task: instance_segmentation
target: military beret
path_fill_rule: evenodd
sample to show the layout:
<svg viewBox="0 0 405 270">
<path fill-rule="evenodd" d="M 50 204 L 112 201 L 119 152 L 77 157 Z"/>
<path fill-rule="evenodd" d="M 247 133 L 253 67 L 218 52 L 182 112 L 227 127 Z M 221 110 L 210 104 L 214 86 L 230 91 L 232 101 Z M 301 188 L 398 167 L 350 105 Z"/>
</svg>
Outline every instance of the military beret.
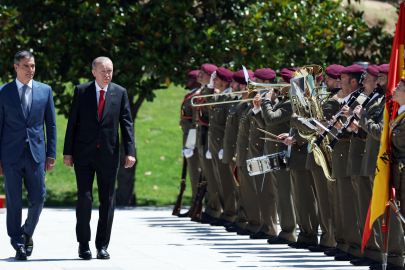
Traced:
<svg viewBox="0 0 405 270">
<path fill-rule="evenodd" d="M 192 71 L 187 74 L 187 78 L 192 79 L 197 79 L 198 73 L 199 75 L 200 70 L 194 70 Z"/>
<path fill-rule="evenodd" d="M 341 72 L 343 74 L 361 73 L 364 73 L 364 67 L 360 65 L 354 64 L 355 65 L 348 66 L 342 69 Z"/>
<path fill-rule="evenodd" d="M 245 77 L 244 71 L 243 70 L 239 70 L 233 74 L 233 80 L 240 84 L 247 84 Z M 249 70 L 247 72 L 249 76 L 250 80 L 254 81 L 253 80 L 254 75 L 253 71 Z"/>
<path fill-rule="evenodd" d="M 340 78 L 342 68 L 343 69 L 344 69 L 344 66 L 335 64 L 332 65 L 331 65 L 327 68 L 325 70 L 326 75 L 331 78 L 336 79 Z"/>
<path fill-rule="evenodd" d="M 285 68 L 283 69 L 282 69 L 280 73 L 281 75 L 281 76 L 286 83 L 290 83 L 290 81 L 293 77 L 294 72 L 300 68 Z"/>
<path fill-rule="evenodd" d="M 216 70 L 216 75 L 222 80 L 228 82 L 232 82 L 233 80 L 233 75 L 234 73 L 230 70 L 223 67 L 221 67 Z"/>
<path fill-rule="evenodd" d="M 377 65 L 369 65 L 366 70 L 368 71 L 366 72 L 374 76 L 378 77 L 379 71 L 379 69 Z"/>
<path fill-rule="evenodd" d="M 208 75 L 210 75 L 215 72 L 218 68 L 218 67 L 212 64 L 206 63 L 202 65 L 201 66 L 201 70 L 205 72 Z"/>
<path fill-rule="evenodd" d="M 389 68 L 390 64 L 383 64 L 378 67 L 380 73 L 384 73 L 388 74 L 389 70 Z"/>
<path fill-rule="evenodd" d="M 317 80 L 315 81 L 320 82 L 324 80 L 323 74 L 322 74 L 315 79 Z"/>
<path fill-rule="evenodd" d="M 262 68 L 264 69 L 259 69 L 254 72 L 254 77 L 264 80 L 274 80 L 272 79 L 276 78 L 276 72 L 274 71 L 270 68 Z"/>
</svg>

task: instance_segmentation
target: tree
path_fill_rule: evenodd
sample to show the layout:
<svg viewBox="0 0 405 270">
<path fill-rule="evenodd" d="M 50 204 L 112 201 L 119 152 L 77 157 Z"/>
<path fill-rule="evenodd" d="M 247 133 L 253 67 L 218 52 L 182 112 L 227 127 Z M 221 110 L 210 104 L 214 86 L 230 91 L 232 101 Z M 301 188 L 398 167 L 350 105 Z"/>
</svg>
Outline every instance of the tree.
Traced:
<svg viewBox="0 0 405 270">
<path fill-rule="evenodd" d="M 271 67 L 276 70 L 289 66 L 300 66 L 311 63 L 325 65 L 332 63 L 349 64 L 355 60 L 367 60 L 380 63 L 389 61 L 389 47 L 392 43 L 392 38 L 382 33 L 380 28 L 369 29 L 361 18 L 361 13 L 351 14 L 340 6 L 340 1 L 310 0 L 306 1 L 288 0 L 259 1 L 249 0 L 214 0 L 210 1 L 196 0 L 161 1 L 157 0 L 142 1 L 130 0 L 70 0 L 56 1 L 29 0 L 23 1 L 3 0 L 0 9 L 0 40 L 1 56 L 0 72 L 2 81 L 8 81 L 12 75 L 12 59 L 18 49 L 30 49 L 36 57 L 37 65 L 36 78 L 51 85 L 54 91 L 55 104 L 59 114 L 67 115 L 73 94 L 65 88 L 67 83 L 79 84 L 80 79 L 92 80 L 91 63 L 94 58 L 101 55 L 110 57 L 114 63 L 114 81 L 127 89 L 131 105 L 132 116 L 135 122 L 139 108 L 145 100 L 154 101 L 154 90 L 167 87 L 170 83 L 183 84 L 188 71 L 198 68 L 203 62 L 212 62 L 238 71 L 243 63 L 249 68 Z M 135 198 L 133 187 L 135 168 L 125 169 L 120 166 L 118 180 L 128 193 L 124 195 L 117 192 L 117 202 L 122 205 L 134 204 Z"/>
</svg>

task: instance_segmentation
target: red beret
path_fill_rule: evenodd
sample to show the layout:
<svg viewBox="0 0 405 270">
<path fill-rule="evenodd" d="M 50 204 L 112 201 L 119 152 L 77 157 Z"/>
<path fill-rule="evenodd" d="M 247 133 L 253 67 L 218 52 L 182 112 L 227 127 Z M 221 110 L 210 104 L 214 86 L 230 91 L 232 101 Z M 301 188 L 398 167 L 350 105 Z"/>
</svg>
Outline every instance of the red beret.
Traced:
<svg viewBox="0 0 405 270">
<path fill-rule="evenodd" d="M 366 72 L 374 76 L 378 77 L 379 71 L 379 69 L 377 65 L 369 65 L 366 70 L 368 71 Z"/>
<path fill-rule="evenodd" d="M 281 73 L 281 76 L 286 83 L 290 83 L 290 81 L 293 77 L 294 72 L 300 68 L 285 68 L 283 69 L 282 69 L 280 73 Z"/>
<path fill-rule="evenodd" d="M 233 80 L 240 84 L 247 84 L 245 77 L 244 71 L 243 70 L 239 70 L 233 74 Z M 250 80 L 254 81 L 253 80 L 254 75 L 253 71 L 249 70 L 247 72 L 249 76 Z"/>
<path fill-rule="evenodd" d="M 332 65 L 331 65 L 327 68 L 325 70 L 326 75 L 331 78 L 336 79 L 340 78 L 341 72 L 341 70 L 345 68 L 345 67 L 341 65 L 334 64 Z"/>
<path fill-rule="evenodd" d="M 323 74 L 322 74 L 315 79 L 317 80 L 315 81 L 320 82 L 324 80 Z"/>
<path fill-rule="evenodd" d="M 341 71 L 342 75 L 344 72 L 344 74 L 359 73 L 364 73 L 364 67 L 360 65 L 354 64 L 355 65 L 348 66 L 342 69 Z"/>
<path fill-rule="evenodd" d="M 189 72 L 187 76 L 187 78 L 192 79 L 197 79 L 198 73 L 199 75 L 200 70 L 194 70 L 190 72 Z"/>
<path fill-rule="evenodd" d="M 271 80 L 275 78 L 276 78 L 276 72 L 274 71 L 270 68 L 262 68 L 264 69 L 259 69 L 254 72 L 254 77 L 264 80 Z"/>
<path fill-rule="evenodd" d="M 218 68 L 218 67 L 212 64 L 206 63 L 202 65 L 201 66 L 201 70 L 205 72 L 208 75 L 210 75 L 215 72 Z"/>
<path fill-rule="evenodd" d="M 383 64 L 378 67 L 380 73 L 384 73 L 388 74 L 389 70 L 389 68 L 390 64 Z"/>
<path fill-rule="evenodd" d="M 233 75 L 234 73 L 230 70 L 223 67 L 221 67 L 216 70 L 216 75 L 222 80 L 228 82 L 232 82 L 233 80 Z"/>
</svg>

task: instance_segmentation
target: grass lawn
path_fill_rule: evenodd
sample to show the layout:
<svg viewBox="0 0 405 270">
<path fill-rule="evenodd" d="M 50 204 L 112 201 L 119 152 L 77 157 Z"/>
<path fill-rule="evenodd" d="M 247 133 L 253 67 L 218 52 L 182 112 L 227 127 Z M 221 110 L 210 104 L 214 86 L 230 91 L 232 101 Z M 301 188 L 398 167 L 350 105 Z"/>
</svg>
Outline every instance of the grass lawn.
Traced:
<svg viewBox="0 0 405 270">
<path fill-rule="evenodd" d="M 168 89 L 155 91 L 156 97 L 154 102 L 144 102 L 138 114 L 135 126 L 138 161 L 135 187 L 138 205 L 163 205 L 174 204 L 177 196 L 180 183 L 182 164 L 181 150 L 182 146 L 182 133 L 179 127 L 181 101 L 187 92 L 182 88 L 171 85 Z M 58 133 L 57 158 L 54 170 L 46 173 L 47 197 L 46 206 L 74 206 L 76 198 L 76 185 L 74 171 L 63 165 L 63 148 L 67 119 L 61 115 L 57 115 L 57 129 Z M 191 194 L 191 188 L 187 188 L 183 198 L 183 204 L 190 204 Z M 94 183 L 94 206 L 98 206 L 97 184 Z M 0 194 L 4 194 L 4 180 L 0 177 Z M 24 193 L 24 203 L 27 204 Z"/>
</svg>

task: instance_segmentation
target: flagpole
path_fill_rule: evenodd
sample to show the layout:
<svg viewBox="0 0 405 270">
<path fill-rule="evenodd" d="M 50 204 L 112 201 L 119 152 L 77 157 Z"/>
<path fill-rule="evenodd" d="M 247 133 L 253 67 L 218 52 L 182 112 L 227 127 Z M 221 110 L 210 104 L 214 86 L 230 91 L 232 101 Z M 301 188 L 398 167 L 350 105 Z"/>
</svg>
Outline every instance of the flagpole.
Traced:
<svg viewBox="0 0 405 270">
<path fill-rule="evenodd" d="M 390 230 L 390 217 L 391 209 L 389 206 L 387 206 L 386 211 L 386 226 L 384 242 L 383 259 L 383 265 L 382 263 L 383 270 L 386 270 L 387 266 L 388 254 L 389 234 Z M 390 192 L 390 196 L 388 204 L 391 202 L 391 195 L 392 193 Z M 392 187 L 390 183 L 390 187 L 389 189 L 390 191 L 392 190 Z"/>
</svg>

